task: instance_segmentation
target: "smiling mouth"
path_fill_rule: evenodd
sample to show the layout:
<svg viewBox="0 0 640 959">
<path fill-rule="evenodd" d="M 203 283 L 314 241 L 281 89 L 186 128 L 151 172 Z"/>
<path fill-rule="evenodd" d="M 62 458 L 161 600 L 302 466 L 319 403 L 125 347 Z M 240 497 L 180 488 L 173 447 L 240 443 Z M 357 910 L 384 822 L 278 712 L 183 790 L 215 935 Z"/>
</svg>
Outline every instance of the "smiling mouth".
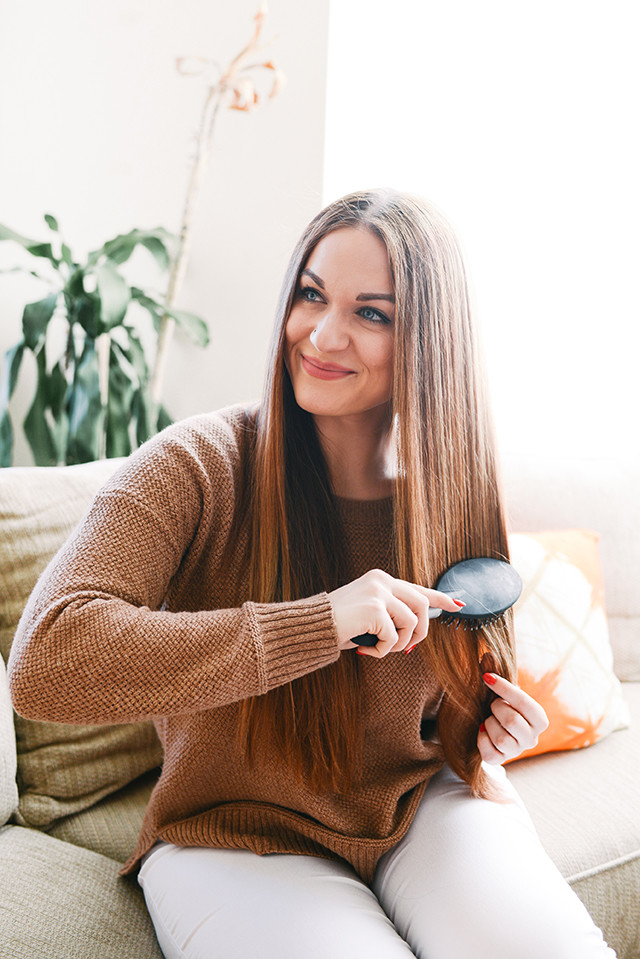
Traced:
<svg viewBox="0 0 640 959">
<path fill-rule="evenodd" d="M 303 354 L 300 354 L 303 368 L 308 374 L 317 378 L 329 380 L 340 379 L 354 374 L 354 371 L 336 364 L 330 364 L 324 363 L 314 358 L 313 359 Z"/>
</svg>

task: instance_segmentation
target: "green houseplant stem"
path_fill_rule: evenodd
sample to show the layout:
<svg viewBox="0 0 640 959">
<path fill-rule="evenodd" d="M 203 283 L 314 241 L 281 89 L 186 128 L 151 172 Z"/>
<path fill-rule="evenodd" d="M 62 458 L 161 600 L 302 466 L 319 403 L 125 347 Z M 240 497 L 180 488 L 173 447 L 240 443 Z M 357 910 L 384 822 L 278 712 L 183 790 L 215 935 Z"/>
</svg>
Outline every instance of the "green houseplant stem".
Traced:
<svg viewBox="0 0 640 959">
<path fill-rule="evenodd" d="M 169 307 L 173 305 L 182 285 L 188 256 L 193 215 L 204 174 L 210 157 L 215 122 L 221 107 L 244 112 L 248 112 L 258 107 L 264 98 L 255 84 L 255 71 L 266 71 L 272 78 L 267 98 L 272 99 L 281 91 L 285 77 L 272 61 L 254 60 L 266 44 L 260 42 L 267 15 L 267 5 L 262 1 L 254 18 L 255 23 L 253 33 L 247 45 L 232 59 L 223 71 L 213 61 L 200 57 L 184 57 L 177 60 L 177 70 L 184 76 L 203 76 L 207 84 L 196 142 L 196 150 L 189 179 L 178 238 L 178 250 L 171 266 L 166 302 Z M 160 322 L 158 346 L 151 384 L 151 393 L 154 401 L 159 402 L 168 351 L 176 321 L 168 309 Z"/>
</svg>

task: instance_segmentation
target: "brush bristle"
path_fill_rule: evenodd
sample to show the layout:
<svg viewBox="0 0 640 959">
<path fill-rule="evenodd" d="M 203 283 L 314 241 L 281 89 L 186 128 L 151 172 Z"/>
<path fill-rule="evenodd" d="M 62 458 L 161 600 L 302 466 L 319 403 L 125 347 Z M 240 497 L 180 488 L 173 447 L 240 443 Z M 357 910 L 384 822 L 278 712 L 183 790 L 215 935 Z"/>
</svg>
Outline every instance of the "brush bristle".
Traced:
<svg viewBox="0 0 640 959">
<path fill-rule="evenodd" d="M 465 630 L 475 631 L 495 622 L 503 622 L 502 614 L 492 615 L 481 617 L 465 617 L 458 614 L 453 614 L 447 613 L 440 616 L 440 622 L 446 625 L 450 625 L 457 629 L 461 627 Z"/>
</svg>

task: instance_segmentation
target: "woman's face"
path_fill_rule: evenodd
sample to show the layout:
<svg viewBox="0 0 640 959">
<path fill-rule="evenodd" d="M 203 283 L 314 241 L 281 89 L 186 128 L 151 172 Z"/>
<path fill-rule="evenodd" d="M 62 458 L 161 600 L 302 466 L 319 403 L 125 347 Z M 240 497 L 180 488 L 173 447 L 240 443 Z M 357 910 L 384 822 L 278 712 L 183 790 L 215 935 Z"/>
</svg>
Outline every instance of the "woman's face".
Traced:
<svg viewBox="0 0 640 959">
<path fill-rule="evenodd" d="M 297 403 L 315 416 L 348 416 L 376 411 L 377 417 L 391 399 L 395 308 L 392 279 L 387 250 L 382 240 L 367 230 L 348 227 L 336 230 L 322 239 L 314 249 L 299 276 L 294 302 L 286 327 L 285 361 L 292 383 Z"/>
</svg>

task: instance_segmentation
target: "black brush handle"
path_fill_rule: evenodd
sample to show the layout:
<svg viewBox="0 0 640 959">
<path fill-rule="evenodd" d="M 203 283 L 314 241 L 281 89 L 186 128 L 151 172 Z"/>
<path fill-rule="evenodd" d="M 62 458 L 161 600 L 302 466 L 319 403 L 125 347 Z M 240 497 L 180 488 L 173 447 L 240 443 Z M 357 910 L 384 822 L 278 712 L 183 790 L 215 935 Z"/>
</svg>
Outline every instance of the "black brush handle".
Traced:
<svg viewBox="0 0 640 959">
<path fill-rule="evenodd" d="M 375 646 L 377 643 L 379 638 L 377 635 L 369 633 L 365 633 L 352 638 L 351 642 L 359 646 Z"/>
</svg>

